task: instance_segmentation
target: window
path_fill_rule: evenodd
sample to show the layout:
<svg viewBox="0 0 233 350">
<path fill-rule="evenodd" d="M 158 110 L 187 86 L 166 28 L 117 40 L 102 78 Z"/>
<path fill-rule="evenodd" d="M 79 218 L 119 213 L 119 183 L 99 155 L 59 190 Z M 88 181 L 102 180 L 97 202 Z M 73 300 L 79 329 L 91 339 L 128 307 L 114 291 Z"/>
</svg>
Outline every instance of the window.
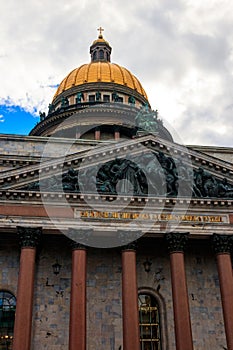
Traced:
<svg viewBox="0 0 233 350">
<path fill-rule="evenodd" d="M 95 95 L 89 95 L 89 102 L 95 102 Z"/>
<path fill-rule="evenodd" d="M 103 95 L 103 101 L 106 102 L 110 102 L 110 95 Z"/>
<path fill-rule="evenodd" d="M 97 52 L 95 51 L 93 55 L 93 61 L 96 61 L 97 59 Z"/>
<path fill-rule="evenodd" d="M 15 313 L 16 303 L 16 299 L 14 295 L 7 291 L 0 291 L 0 350 L 11 350 L 12 348 L 13 336 L 14 325 Z"/>
<path fill-rule="evenodd" d="M 162 350 L 161 343 L 160 324 L 159 311 L 158 304 L 156 300 L 152 295 L 148 294 L 139 294 L 138 298 L 139 308 L 139 318 L 140 334 L 140 338 L 141 350 Z"/>
<path fill-rule="evenodd" d="M 104 59 L 104 51 L 103 50 L 99 50 L 99 59 Z"/>
</svg>

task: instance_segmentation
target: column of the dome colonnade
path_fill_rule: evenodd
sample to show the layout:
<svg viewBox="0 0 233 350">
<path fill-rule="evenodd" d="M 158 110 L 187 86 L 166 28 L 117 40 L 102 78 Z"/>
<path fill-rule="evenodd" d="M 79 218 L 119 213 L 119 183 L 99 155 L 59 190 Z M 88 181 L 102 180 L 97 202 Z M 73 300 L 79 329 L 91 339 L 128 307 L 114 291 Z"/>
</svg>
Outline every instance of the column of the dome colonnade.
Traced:
<svg viewBox="0 0 233 350">
<path fill-rule="evenodd" d="M 213 245 L 216 256 L 219 279 L 222 304 L 224 321 L 226 335 L 227 345 L 227 350 L 233 350 L 233 288 L 233 280 L 232 273 L 231 252 L 233 241 L 233 235 L 226 235 L 214 234 L 212 237 Z"/>
<path fill-rule="evenodd" d="M 116 141 L 120 139 L 120 129 L 117 127 L 115 127 L 114 132 L 114 138 Z"/>
<path fill-rule="evenodd" d="M 185 271 L 184 254 L 184 250 L 186 246 L 188 239 L 188 233 L 166 233 L 165 236 L 170 254 L 170 261 L 171 275 L 172 287 L 173 307 L 175 328 L 176 346 L 176 350 L 193 350 L 193 345 L 192 335 L 188 295 L 187 284 Z"/>
<path fill-rule="evenodd" d="M 95 140 L 100 140 L 101 134 L 100 129 L 99 128 L 95 128 Z"/>
<path fill-rule="evenodd" d="M 20 264 L 18 280 L 17 293 L 17 300 L 15 318 L 14 331 L 13 350 L 31 350 L 31 340 L 32 318 L 33 302 L 34 288 L 35 266 L 36 246 L 38 245 L 42 232 L 42 228 L 19 227 L 17 228 L 20 241 L 21 250 L 20 259 Z"/>
<path fill-rule="evenodd" d="M 139 320 L 138 303 L 138 289 L 137 284 L 136 261 L 136 248 L 135 244 L 131 244 L 122 248 L 122 302 L 123 324 L 123 350 L 139 350 L 140 348 Z"/>
<path fill-rule="evenodd" d="M 77 128 L 76 127 L 76 132 L 75 137 L 76 139 L 80 139 L 81 135 L 81 133 L 79 129 Z"/>
<path fill-rule="evenodd" d="M 69 350 L 86 350 L 86 277 L 87 251 L 85 246 L 81 244 L 73 242 L 72 245 L 72 273 L 71 288 L 70 311 L 69 340 Z"/>
</svg>

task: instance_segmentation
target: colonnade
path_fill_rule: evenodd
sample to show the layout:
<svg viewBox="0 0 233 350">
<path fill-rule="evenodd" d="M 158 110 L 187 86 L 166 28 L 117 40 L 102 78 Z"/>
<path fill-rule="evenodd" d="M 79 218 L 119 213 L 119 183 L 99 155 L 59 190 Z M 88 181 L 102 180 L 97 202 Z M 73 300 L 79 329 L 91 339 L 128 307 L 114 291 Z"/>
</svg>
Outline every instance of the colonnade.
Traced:
<svg viewBox="0 0 233 350">
<path fill-rule="evenodd" d="M 120 139 L 120 129 L 119 127 L 115 127 L 114 129 L 113 136 L 116 142 L 117 141 Z M 99 127 L 96 127 L 94 131 L 94 139 L 97 140 L 101 140 L 101 131 Z M 78 132 L 76 132 L 76 137 L 77 139 L 81 137 L 81 132 L 76 131 Z"/>
<path fill-rule="evenodd" d="M 13 350 L 30 350 L 31 337 L 34 281 L 35 273 L 35 264 L 36 248 L 42 233 L 42 228 L 28 228 L 18 227 L 21 249 L 19 275 L 18 280 L 16 312 L 14 334 Z M 188 238 L 188 233 L 173 232 L 165 234 L 165 237 L 170 255 L 170 261 L 174 318 L 174 322 L 176 342 L 176 350 L 193 350 L 193 344 L 188 297 L 187 284 L 185 272 L 184 253 Z M 69 350 L 86 350 L 86 275 L 87 253 L 86 247 L 80 244 L 74 243 L 72 247 L 72 267 L 69 336 Z M 140 350 L 138 307 L 138 295 L 136 265 L 136 247 L 132 244 L 122 248 L 122 306 L 123 328 L 123 350 Z M 232 244 L 233 236 L 225 235 L 213 234 L 212 239 L 214 249 L 216 257 L 219 279 L 227 346 L 227 350 L 233 350 L 233 284 L 231 258 L 230 254 Z"/>
</svg>

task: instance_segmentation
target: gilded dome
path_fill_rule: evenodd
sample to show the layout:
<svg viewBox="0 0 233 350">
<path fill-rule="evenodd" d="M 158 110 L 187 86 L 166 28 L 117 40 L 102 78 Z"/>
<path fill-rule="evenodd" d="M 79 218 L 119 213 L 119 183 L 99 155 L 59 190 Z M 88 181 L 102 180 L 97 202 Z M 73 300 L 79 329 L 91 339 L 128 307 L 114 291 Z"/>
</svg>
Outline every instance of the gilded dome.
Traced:
<svg viewBox="0 0 233 350">
<path fill-rule="evenodd" d="M 84 64 L 70 72 L 62 81 L 59 86 L 54 96 L 54 100 L 59 94 L 73 87 L 83 85 L 81 84 L 96 83 L 101 83 L 99 82 L 108 83 L 113 83 L 125 86 L 132 89 L 136 91 L 140 94 L 147 99 L 147 95 L 140 82 L 130 71 L 123 67 L 117 64 L 112 63 L 105 61 L 95 61 L 88 64 Z"/>
</svg>

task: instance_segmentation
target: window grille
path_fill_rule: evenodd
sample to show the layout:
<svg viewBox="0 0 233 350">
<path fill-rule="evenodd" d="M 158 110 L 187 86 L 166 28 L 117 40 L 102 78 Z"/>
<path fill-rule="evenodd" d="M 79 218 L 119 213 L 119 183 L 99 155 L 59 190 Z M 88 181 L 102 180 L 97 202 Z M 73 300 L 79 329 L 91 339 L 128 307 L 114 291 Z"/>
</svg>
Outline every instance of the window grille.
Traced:
<svg viewBox="0 0 233 350">
<path fill-rule="evenodd" d="M 152 295 L 146 294 L 139 294 L 138 298 L 139 308 L 139 316 L 140 338 L 141 350 L 162 350 L 161 343 L 160 327 L 159 310 L 158 305 L 156 299 Z"/>
<path fill-rule="evenodd" d="M 0 350 L 11 350 L 12 348 L 13 339 L 14 323 L 15 317 L 16 299 L 14 295 L 9 292 L 5 291 L 0 291 Z"/>
</svg>

